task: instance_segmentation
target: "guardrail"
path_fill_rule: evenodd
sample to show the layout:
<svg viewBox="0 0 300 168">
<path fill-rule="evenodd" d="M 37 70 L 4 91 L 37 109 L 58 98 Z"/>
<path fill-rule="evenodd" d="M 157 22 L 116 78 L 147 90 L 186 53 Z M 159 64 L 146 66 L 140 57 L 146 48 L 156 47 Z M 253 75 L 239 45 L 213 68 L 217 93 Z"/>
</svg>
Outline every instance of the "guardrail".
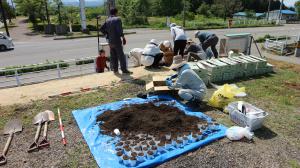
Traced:
<svg viewBox="0 0 300 168">
<path fill-rule="evenodd" d="M 57 62 L 58 63 L 40 64 L 32 65 L 28 67 L 8 69 L 0 69 L 0 88 L 14 87 L 19 86 L 36 83 L 39 83 L 51 80 L 77 76 L 88 74 L 95 73 L 95 68 L 96 66 L 95 61 L 96 57 L 87 57 L 87 58 L 68 60 Z"/>
</svg>

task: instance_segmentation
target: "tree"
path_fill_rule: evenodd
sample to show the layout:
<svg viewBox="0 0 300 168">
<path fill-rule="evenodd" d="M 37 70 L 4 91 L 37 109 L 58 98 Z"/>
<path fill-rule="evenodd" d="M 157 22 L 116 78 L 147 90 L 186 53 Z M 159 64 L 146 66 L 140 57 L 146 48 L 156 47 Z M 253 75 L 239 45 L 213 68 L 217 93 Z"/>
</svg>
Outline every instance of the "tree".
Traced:
<svg viewBox="0 0 300 168">
<path fill-rule="evenodd" d="M 254 10 L 250 10 L 246 9 L 245 12 L 247 18 L 255 18 L 256 16 L 256 15 Z"/>
<path fill-rule="evenodd" d="M 210 5 L 209 5 L 206 3 L 202 3 L 200 7 L 197 9 L 197 13 L 198 13 L 205 16 L 210 16 L 211 14 L 210 7 L 211 9 Z"/>
<path fill-rule="evenodd" d="M 299 0 L 296 2 L 295 3 L 294 7 L 295 5 L 295 9 L 297 13 L 299 20 L 300 18 L 300 0 Z"/>
<path fill-rule="evenodd" d="M 223 18 L 225 21 L 227 17 L 232 17 L 232 15 L 236 12 L 240 11 L 242 8 L 242 1 L 240 0 L 215 0 L 214 3 L 219 5 L 224 9 L 223 12 Z"/>
<path fill-rule="evenodd" d="M 37 26 L 38 20 L 39 19 L 43 21 L 45 20 L 44 5 L 44 0 L 15 0 L 16 6 L 16 8 L 17 12 L 23 15 L 28 16 L 29 21 L 33 24 L 34 27 Z"/>
<path fill-rule="evenodd" d="M 2 1 L 3 8 L 5 13 L 6 17 L 9 21 L 11 24 L 11 19 L 15 17 L 14 9 L 9 5 L 7 1 Z M 0 21 L 4 22 L 3 21 L 3 17 L 1 13 L 2 13 L 1 8 L 0 10 Z"/>
</svg>

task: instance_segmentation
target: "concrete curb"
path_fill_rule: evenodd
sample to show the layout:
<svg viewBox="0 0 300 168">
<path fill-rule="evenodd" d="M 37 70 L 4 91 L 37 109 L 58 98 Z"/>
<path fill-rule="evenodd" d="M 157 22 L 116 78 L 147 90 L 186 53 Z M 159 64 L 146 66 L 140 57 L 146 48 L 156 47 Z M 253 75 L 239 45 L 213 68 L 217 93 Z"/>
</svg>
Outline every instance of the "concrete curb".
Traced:
<svg viewBox="0 0 300 168">
<path fill-rule="evenodd" d="M 77 36 L 71 37 L 73 36 L 67 37 L 56 37 L 52 40 L 68 40 L 75 39 L 86 38 L 97 37 L 97 35 L 88 35 L 84 36 Z M 136 34 L 136 32 L 126 32 L 123 34 L 127 35 L 132 34 Z M 100 35 L 100 37 L 105 37 L 102 35 Z"/>
</svg>

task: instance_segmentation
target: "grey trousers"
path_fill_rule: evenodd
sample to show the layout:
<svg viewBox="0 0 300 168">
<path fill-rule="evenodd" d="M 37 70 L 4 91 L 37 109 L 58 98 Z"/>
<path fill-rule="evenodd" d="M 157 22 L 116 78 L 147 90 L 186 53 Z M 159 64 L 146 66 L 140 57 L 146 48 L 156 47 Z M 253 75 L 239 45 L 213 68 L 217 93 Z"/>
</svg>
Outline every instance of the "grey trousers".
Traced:
<svg viewBox="0 0 300 168">
<path fill-rule="evenodd" d="M 121 45 L 110 45 L 110 55 L 111 53 L 110 66 L 112 71 L 116 72 L 118 71 L 119 63 L 120 61 L 120 66 L 122 71 L 124 72 L 128 70 L 127 69 L 126 57 L 123 51 L 123 46 Z"/>
<path fill-rule="evenodd" d="M 178 93 L 179 96 L 183 99 L 187 101 L 198 100 L 202 101 L 204 99 L 205 93 L 199 91 L 188 89 L 180 89 Z"/>
</svg>

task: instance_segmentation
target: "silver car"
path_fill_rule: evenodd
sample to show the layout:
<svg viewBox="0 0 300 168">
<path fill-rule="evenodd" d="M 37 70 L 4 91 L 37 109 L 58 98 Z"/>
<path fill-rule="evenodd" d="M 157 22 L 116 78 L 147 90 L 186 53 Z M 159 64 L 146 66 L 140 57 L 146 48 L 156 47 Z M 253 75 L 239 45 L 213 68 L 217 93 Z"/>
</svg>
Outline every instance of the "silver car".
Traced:
<svg viewBox="0 0 300 168">
<path fill-rule="evenodd" d="M 2 51 L 10 49 L 14 49 L 14 45 L 12 41 L 12 38 L 8 37 L 7 35 L 2 32 L 0 32 L 0 51 Z"/>
</svg>

